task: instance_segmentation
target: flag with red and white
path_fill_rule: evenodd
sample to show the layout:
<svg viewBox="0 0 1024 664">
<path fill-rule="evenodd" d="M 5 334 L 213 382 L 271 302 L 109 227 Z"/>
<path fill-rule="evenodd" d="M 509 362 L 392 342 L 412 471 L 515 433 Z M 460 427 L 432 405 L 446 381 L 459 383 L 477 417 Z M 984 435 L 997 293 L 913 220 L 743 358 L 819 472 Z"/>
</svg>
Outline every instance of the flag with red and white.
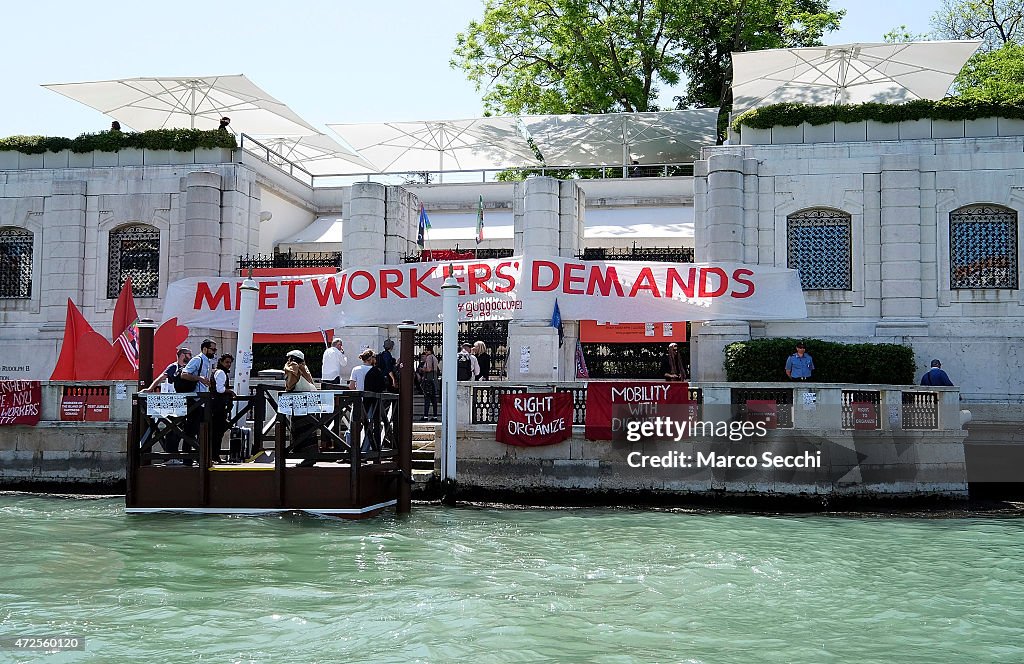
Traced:
<svg viewBox="0 0 1024 664">
<path fill-rule="evenodd" d="M 117 338 L 115 341 L 122 349 L 126 357 L 134 370 L 138 371 L 139 365 L 139 335 L 138 326 L 139 320 L 136 318 Z"/>
</svg>

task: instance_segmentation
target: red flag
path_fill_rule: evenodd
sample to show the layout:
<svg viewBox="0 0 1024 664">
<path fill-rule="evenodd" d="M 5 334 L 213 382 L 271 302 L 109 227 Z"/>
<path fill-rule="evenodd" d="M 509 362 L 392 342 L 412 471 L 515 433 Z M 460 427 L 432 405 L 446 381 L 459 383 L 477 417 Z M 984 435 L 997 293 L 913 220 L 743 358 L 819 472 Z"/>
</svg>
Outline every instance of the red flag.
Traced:
<svg viewBox="0 0 1024 664">
<path fill-rule="evenodd" d="M 65 333 L 59 357 L 49 380 L 104 380 L 103 368 L 108 366 L 112 360 L 122 355 L 104 337 L 95 331 L 75 304 L 69 298 L 67 310 Z"/>
<path fill-rule="evenodd" d="M 131 278 L 127 277 L 120 293 L 114 310 L 112 322 L 111 339 L 116 341 L 121 334 L 139 318 L 135 307 L 132 290 Z"/>
</svg>

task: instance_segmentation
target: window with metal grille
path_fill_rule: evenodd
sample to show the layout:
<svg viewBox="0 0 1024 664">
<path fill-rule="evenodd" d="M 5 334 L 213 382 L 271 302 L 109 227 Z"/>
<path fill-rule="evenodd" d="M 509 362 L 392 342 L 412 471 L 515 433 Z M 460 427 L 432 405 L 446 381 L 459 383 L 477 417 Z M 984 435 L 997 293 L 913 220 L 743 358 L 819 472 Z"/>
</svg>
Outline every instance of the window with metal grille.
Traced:
<svg viewBox="0 0 1024 664">
<path fill-rule="evenodd" d="M 798 270 L 803 290 L 825 289 L 852 290 L 852 247 L 851 216 L 841 211 L 821 208 L 797 212 L 787 217 L 788 268 Z"/>
<path fill-rule="evenodd" d="M 1018 289 L 1017 213 L 1007 208 L 993 205 L 972 205 L 961 208 L 950 213 L 949 239 L 950 243 L 950 289 L 994 288 L 1005 289 Z"/>
<path fill-rule="evenodd" d="M 0 228 L 0 299 L 27 299 L 32 297 L 33 247 L 33 233 L 25 229 L 14 227 Z"/>
<path fill-rule="evenodd" d="M 135 297 L 158 297 L 159 290 L 160 233 L 158 229 L 147 225 L 137 224 L 119 228 L 111 232 L 109 238 L 108 278 L 107 297 L 112 299 L 118 297 L 126 279 L 130 276 L 132 283 L 132 290 Z"/>
</svg>

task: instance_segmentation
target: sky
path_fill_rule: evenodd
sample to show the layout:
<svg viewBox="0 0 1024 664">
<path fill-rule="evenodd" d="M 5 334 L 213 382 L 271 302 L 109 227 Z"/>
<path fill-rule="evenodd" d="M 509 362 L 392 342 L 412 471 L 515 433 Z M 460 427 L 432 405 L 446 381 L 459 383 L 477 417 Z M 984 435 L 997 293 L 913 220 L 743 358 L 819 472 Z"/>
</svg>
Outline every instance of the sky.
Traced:
<svg viewBox="0 0 1024 664">
<path fill-rule="evenodd" d="M 39 85 L 145 76 L 202 76 L 243 73 L 316 127 L 337 123 L 470 118 L 482 115 L 481 93 L 460 72 L 449 67 L 456 34 L 483 13 L 483 0 L 386 0 L 375 2 L 344 0 L 246 0 L 117 3 L 74 0 L 39 0 L 5 4 L 4 33 L 3 102 L 0 106 L 0 135 L 33 134 L 71 137 L 109 128 L 110 118 Z M 904 23 L 911 33 L 926 32 L 939 0 L 833 0 L 831 6 L 848 10 L 840 31 L 826 35 L 825 44 L 879 41 L 884 33 Z M 670 109 L 673 90 L 662 90 L 662 106 Z"/>
</svg>

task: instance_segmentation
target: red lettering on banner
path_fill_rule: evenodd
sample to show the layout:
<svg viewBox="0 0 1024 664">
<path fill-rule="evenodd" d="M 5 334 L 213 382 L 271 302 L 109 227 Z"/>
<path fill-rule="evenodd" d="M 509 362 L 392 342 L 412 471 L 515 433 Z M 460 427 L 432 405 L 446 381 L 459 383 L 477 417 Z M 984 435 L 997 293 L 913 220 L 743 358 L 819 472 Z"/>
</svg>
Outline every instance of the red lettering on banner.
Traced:
<svg viewBox="0 0 1024 664">
<path fill-rule="evenodd" d="M 648 290 L 654 298 L 659 298 L 660 294 L 652 270 L 648 267 L 643 267 L 640 272 L 632 287 L 629 297 L 631 298 L 636 297 L 640 290 Z"/>
<path fill-rule="evenodd" d="M 515 289 L 516 283 L 514 274 L 509 274 L 508 270 L 518 267 L 518 263 L 514 264 L 509 262 L 505 262 L 499 264 L 495 270 L 495 277 L 505 282 L 504 286 L 499 285 L 494 287 L 494 292 L 499 293 L 503 293 L 510 292 Z"/>
<path fill-rule="evenodd" d="M 734 298 L 746 298 L 752 296 L 755 290 L 755 286 L 753 282 L 743 278 L 744 277 L 750 277 L 754 274 L 752 270 L 742 268 L 734 271 L 732 276 L 734 281 L 740 284 L 747 286 L 747 290 L 740 292 L 733 291 L 730 295 Z"/>
<path fill-rule="evenodd" d="M 687 275 L 688 282 L 683 280 L 678 269 L 669 267 L 667 270 L 667 280 L 665 296 L 672 299 L 675 286 L 679 286 L 684 296 L 690 299 L 694 297 L 695 280 L 696 268 L 688 268 Z"/>
<path fill-rule="evenodd" d="M 539 260 L 534 260 L 532 266 L 532 277 L 533 291 L 538 292 L 547 292 L 557 289 L 560 281 L 560 274 L 558 265 L 549 261 Z M 540 268 L 548 269 L 550 280 L 548 284 L 542 285 L 540 282 Z"/>
<path fill-rule="evenodd" d="M 327 277 L 324 281 L 322 287 L 319 280 L 313 280 L 312 283 L 316 298 L 321 307 L 327 306 L 328 300 L 333 300 L 334 304 L 340 304 L 343 298 L 347 277 L 347 273 L 341 273 L 340 279 L 334 276 Z"/>
<path fill-rule="evenodd" d="M 439 297 L 440 293 L 426 286 L 423 282 L 431 277 L 435 271 L 435 267 L 431 265 L 421 276 L 417 276 L 418 271 L 415 267 L 410 270 L 410 297 L 414 298 L 418 297 L 420 289 L 421 290 L 435 297 Z"/>
<path fill-rule="evenodd" d="M 718 297 L 725 293 L 728 288 L 728 277 L 722 268 L 712 267 L 701 269 L 699 281 L 699 297 Z M 713 291 L 708 289 L 708 277 L 709 273 L 718 276 L 719 280 L 718 285 Z"/>
<path fill-rule="evenodd" d="M 584 276 L 573 276 L 574 271 L 584 272 L 585 266 L 581 264 L 567 263 L 564 266 L 563 292 L 567 294 L 584 295 L 583 285 L 585 281 Z M 579 288 L 575 290 L 572 286 L 578 282 Z"/>
<path fill-rule="evenodd" d="M 358 270 L 353 272 L 348 281 L 348 294 L 355 300 L 361 300 L 370 296 L 376 289 L 376 281 L 372 275 L 365 270 Z M 367 284 L 366 290 L 358 294 L 355 289 L 355 281 L 357 277 L 361 277 L 366 280 Z"/>
<path fill-rule="evenodd" d="M 193 307 L 197 311 L 202 309 L 204 300 L 211 311 L 220 307 L 226 310 L 231 309 L 231 284 L 227 282 L 221 284 L 217 289 L 216 294 L 211 291 L 209 283 L 205 282 L 198 282 L 196 289 L 196 295 Z"/>
<path fill-rule="evenodd" d="M 472 264 L 468 266 L 468 285 L 470 294 L 474 295 L 479 292 L 492 293 L 493 291 L 489 287 L 487 283 L 491 277 L 491 270 L 489 265 L 485 264 Z"/>
<path fill-rule="evenodd" d="M 287 302 L 287 308 L 294 309 L 296 305 L 296 288 L 304 283 L 300 280 L 281 280 L 280 285 L 288 287 Z"/>
<path fill-rule="evenodd" d="M 381 298 L 386 299 L 389 291 L 393 293 L 399 298 L 404 299 L 407 297 L 397 289 L 403 284 L 404 276 L 401 271 L 394 269 L 385 269 L 380 271 L 380 276 Z"/>
<path fill-rule="evenodd" d="M 606 271 L 603 271 L 600 266 L 595 265 L 591 267 L 586 294 L 591 295 L 595 294 L 595 285 L 600 294 L 605 297 L 609 295 L 613 287 L 618 297 L 624 297 L 623 289 L 618 277 L 615 267 L 609 266 Z"/>
<path fill-rule="evenodd" d="M 263 309 L 275 310 L 278 308 L 278 304 L 270 302 L 278 297 L 278 293 L 267 290 L 278 285 L 278 281 L 261 281 L 259 284 L 259 292 L 258 309 L 265 310 Z"/>
</svg>

